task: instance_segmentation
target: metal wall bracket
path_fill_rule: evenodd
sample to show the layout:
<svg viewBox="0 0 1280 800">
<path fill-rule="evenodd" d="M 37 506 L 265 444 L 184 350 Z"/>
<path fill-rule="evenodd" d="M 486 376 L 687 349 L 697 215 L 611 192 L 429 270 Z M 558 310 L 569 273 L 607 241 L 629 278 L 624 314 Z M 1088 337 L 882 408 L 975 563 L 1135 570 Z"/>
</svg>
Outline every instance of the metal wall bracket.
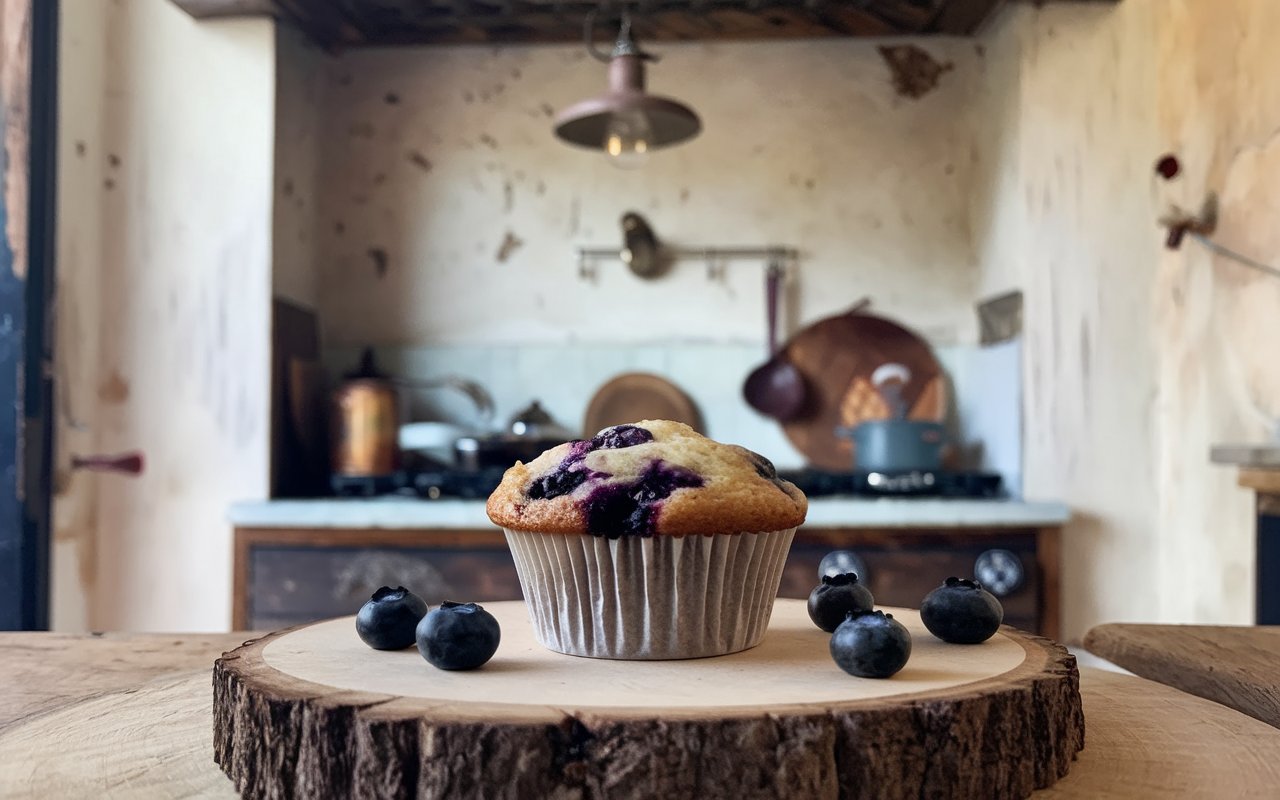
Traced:
<svg viewBox="0 0 1280 800">
<path fill-rule="evenodd" d="M 716 280 L 722 277 L 727 266 L 731 262 L 749 260 L 781 265 L 796 261 L 799 254 L 797 249 L 784 246 L 728 247 L 707 246 L 697 247 L 664 247 L 661 251 L 664 258 L 670 261 L 701 260 L 705 263 L 708 280 Z M 630 250 L 626 248 L 617 249 L 579 246 L 575 251 L 577 268 L 580 279 L 589 280 L 596 278 L 598 264 L 603 261 L 615 261 L 630 265 L 632 259 Z M 645 277 L 657 277 L 661 272 Z"/>
<path fill-rule="evenodd" d="M 646 219 L 637 212 L 629 211 L 622 216 L 620 221 L 624 244 L 619 249 L 581 246 L 576 248 L 576 261 L 579 277 L 584 280 L 594 280 L 597 274 L 597 264 L 602 261 L 619 261 L 626 265 L 637 276 L 646 279 L 658 278 L 665 274 L 671 263 L 680 260 L 703 260 L 706 264 L 708 280 L 721 280 L 728 262 L 742 260 L 761 260 L 771 267 L 781 268 L 798 259 L 798 251 L 794 248 L 776 245 L 749 247 L 672 247 L 662 243 Z"/>
</svg>

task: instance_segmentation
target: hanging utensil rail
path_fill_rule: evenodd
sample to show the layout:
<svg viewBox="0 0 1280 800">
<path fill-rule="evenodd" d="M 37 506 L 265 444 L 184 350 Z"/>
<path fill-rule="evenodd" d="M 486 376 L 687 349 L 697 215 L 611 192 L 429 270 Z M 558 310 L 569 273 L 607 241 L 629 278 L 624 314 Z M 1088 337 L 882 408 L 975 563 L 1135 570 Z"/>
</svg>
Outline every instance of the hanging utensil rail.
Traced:
<svg viewBox="0 0 1280 800">
<path fill-rule="evenodd" d="M 772 264 L 791 262 L 798 259 L 799 253 L 796 248 L 781 246 L 732 247 L 702 246 L 698 247 L 663 247 L 663 257 L 672 260 L 703 260 L 706 264 L 709 278 L 714 278 L 726 262 L 742 260 L 762 260 Z M 595 277 L 595 264 L 600 261 L 611 260 L 628 263 L 629 255 L 626 248 L 588 247 L 576 247 L 576 254 L 579 277 L 587 279 Z"/>
</svg>

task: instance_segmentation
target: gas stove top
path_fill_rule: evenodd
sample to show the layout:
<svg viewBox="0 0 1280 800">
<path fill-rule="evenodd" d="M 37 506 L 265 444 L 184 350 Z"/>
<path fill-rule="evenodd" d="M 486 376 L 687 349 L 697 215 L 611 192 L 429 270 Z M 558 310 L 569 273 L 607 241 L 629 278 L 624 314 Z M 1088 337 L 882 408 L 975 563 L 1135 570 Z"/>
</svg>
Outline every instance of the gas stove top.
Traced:
<svg viewBox="0 0 1280 800">
<path fill-rule="evenodd" d="M 780 477 L 797 485 L 808 497 L 863 496 L 949 497 L 956 498 L 1003 498 L 1001 475 L 991 473 L 947 470 L 882 473 L 870 472 L 833 472 L 809 468 L 778 471 Z M 474 471 L 447 469 L 428 469 L 405 471 L 383 476 L 359 477 L 334 476 L 331 483 L 335 495 L 349 497 L 369 497 L 396 494 L 427 499 L 486 499 L 498 485 L 505 470 L 500 467 Z"/>
<path fill-rule="evenodd" d="M 810 497 L 835 496 L 922 496 L 968 498 L 1003 498 L 1002 476 L 993 473 L 966 471 L 938 470 L 887 472 L 832 472 L 810 468 L 794 470 L 779 470 L 780 477 L 792 482 Z"/>
</svg>

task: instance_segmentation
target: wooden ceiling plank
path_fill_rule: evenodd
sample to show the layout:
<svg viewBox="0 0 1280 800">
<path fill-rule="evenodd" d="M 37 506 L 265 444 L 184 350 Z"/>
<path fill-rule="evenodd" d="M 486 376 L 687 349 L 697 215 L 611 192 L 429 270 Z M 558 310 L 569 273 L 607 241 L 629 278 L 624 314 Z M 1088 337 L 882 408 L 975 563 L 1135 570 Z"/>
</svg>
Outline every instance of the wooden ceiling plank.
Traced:
<svg viewBox="0 0 1280 800">
<path fill-rule="evenodd" d="M 898 26 L 849 3 L 827 3 L 814 11 L 815 16 L 835 35 L 862 37 L 880 37 L 897 35 L 902 32 Z"/>
<path fill-rule="evenodd" d="M 979 30 L 983 23 L 992 18 L 1006 2 L 1006 0 L 950 0 L 939 9 L 927 32 L 956 36 L 972 36 Z"/>
<path fill-rule="evenodd" d="M 583 19 L 594 10 L 602 27 L 607 19 L 613 24 L 624 6 L 634 11 L 637 37 L 644 41 L 775 39 L 839 36 L 874 37 L 920 34 L 971 35 L 1008 0 L 170 0 L 185 11 L 198 18 L 270 15 L 296 26 L 323 47 L 480 42 L 580 42 Z"/>
<path fill-rule="evenodd" d="M 170 0 L 178 7 L 194 18 L 201 19 L 246 16 L 279 16 L 276 0 Z"/>
<path fill-rule="evenodd" d="M 327 4 L 319 6 L 306 0 L 275 0 L 275 4 L 279 10 L 279 17 L 287 20 L 320 47 L 330 50 L 344 46 L 357 46 L 366 42 L 359 28 L 348 21 L 337 7 Z"/>
<path fill-rule="evenodd" d="M 918 33 L 924 31 L 933 20 L 940 6 L 955 0 L 925 0 L 918 2 L 911 0 L 880 0 L 876 2 L 860 2 L 856 4 L 862 13 L 879 19 L 893 28 L 897 34 L 902 35 Z M 848 3 L 833 2 L 833 6 L 848 6 Z"/>
</svg>

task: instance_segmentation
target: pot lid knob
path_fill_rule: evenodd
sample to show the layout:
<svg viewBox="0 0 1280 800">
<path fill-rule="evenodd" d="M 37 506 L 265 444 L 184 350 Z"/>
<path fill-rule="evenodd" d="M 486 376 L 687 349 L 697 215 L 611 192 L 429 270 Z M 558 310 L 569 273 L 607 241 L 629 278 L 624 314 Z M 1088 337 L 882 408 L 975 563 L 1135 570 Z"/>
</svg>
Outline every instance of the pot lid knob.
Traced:
<svg viewBox="0 0 1280 800">
<path fill-rule="evenodd" d="M 552 429 L 558 430 L 559 426 L 546 410 L 542 407 L 539 401 L 535 399 L 529 406 L 519 412 L 511 419 L 510 424 L 511 431 L 518 435 L 533 435 L 546 432 Z"/>
</svg>

